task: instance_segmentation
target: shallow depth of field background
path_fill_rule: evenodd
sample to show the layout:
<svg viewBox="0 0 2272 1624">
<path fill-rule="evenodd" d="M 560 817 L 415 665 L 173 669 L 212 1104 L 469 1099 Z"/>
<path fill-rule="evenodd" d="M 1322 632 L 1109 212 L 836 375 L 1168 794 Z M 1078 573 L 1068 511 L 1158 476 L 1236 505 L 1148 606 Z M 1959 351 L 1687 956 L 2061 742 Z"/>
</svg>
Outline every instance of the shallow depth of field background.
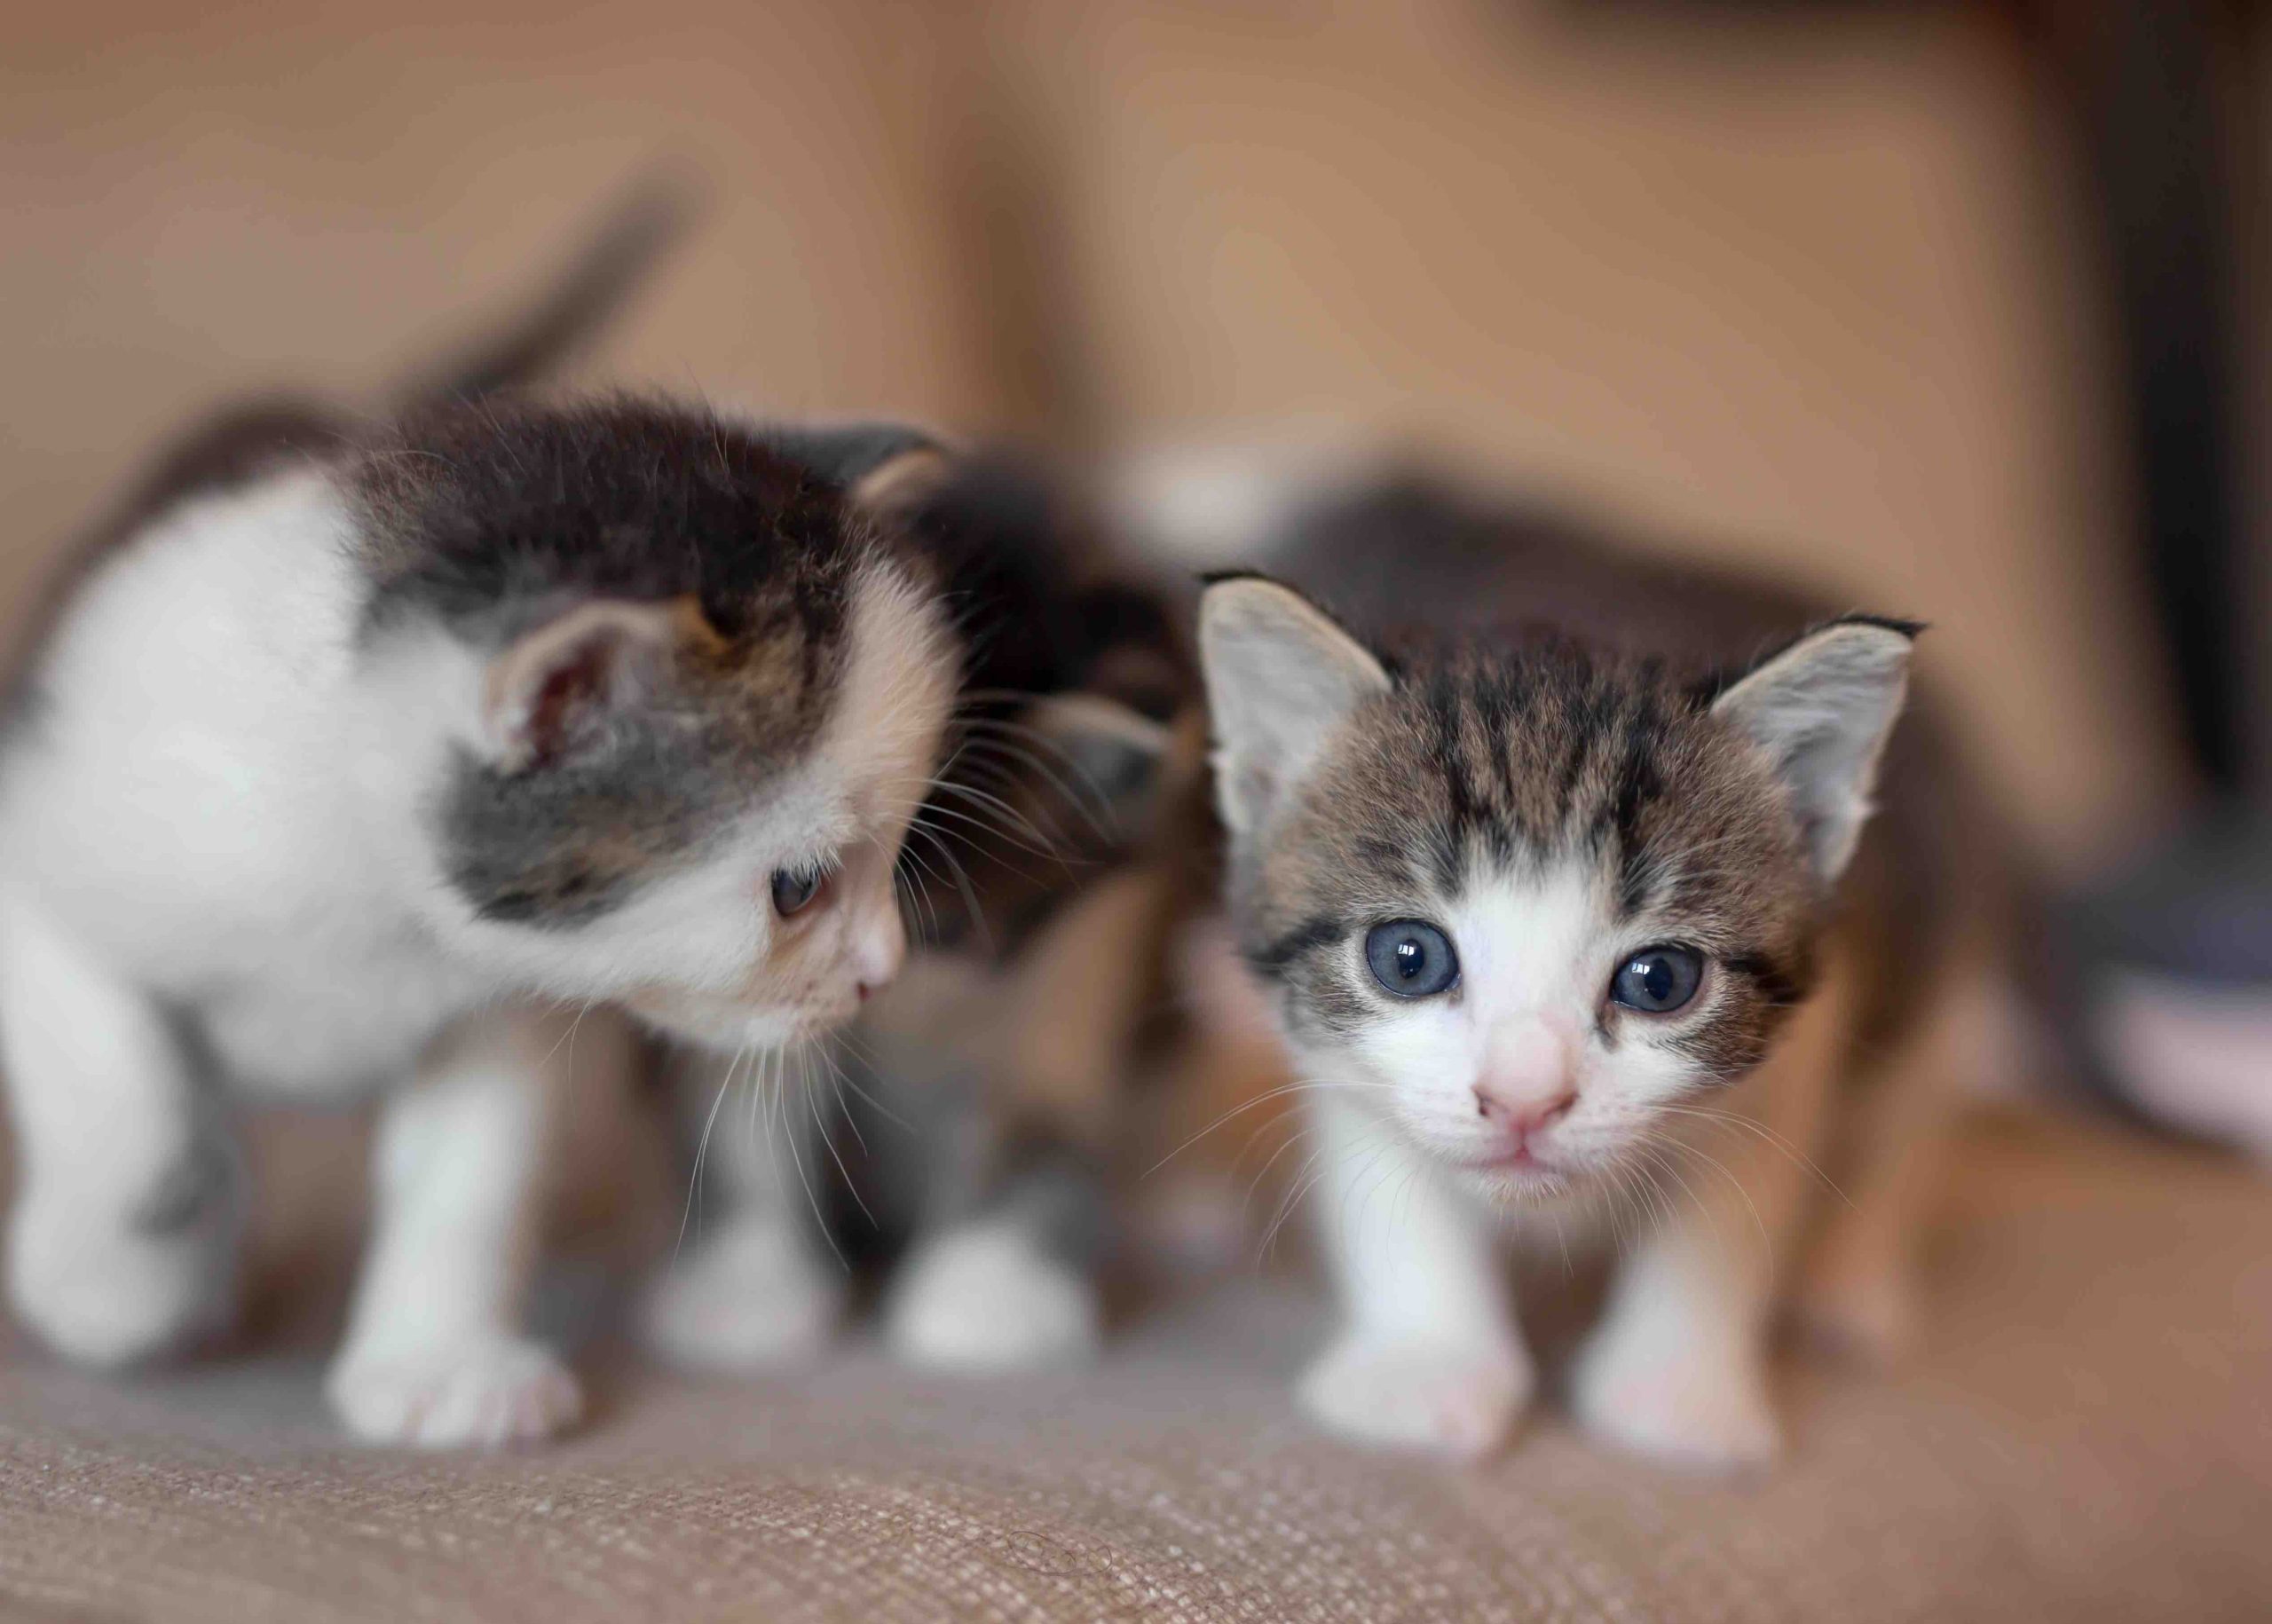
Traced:
<svg viewBox="0 0 2272 1624">
<path fill-rule="evenodd" d="M 2074 147 L 2026 20 L 1998 7 L 1416 0 L 1403 4 L 1179 4 L 657 0 L 630 7 L 90 3 L 12 14 L 0 75 L 0 627 L 13 621 L 25 583 L 157 436 L 217 396 L 284 383 L 369 397 L 398 364 L 467 331 L 538 281 L 625 175 L 658 155 L 691 161 L 711 177 L 713 218 L 589 367 L 591 375 L 802 410 L 888 412 L 1082 448 L 1363 425 L 1441 451 L 1495 479 L 1628 516 L 1673 544 L 1719 550 L 1827 582 L 1855 604 L 1933 620 L 1927 665 L 1952 688 L 2007 804 L 2071 875 L 2151 835 L 2189 791 L 2134 547 L 2136 511 L 2107 288 Z"/>
</svg>

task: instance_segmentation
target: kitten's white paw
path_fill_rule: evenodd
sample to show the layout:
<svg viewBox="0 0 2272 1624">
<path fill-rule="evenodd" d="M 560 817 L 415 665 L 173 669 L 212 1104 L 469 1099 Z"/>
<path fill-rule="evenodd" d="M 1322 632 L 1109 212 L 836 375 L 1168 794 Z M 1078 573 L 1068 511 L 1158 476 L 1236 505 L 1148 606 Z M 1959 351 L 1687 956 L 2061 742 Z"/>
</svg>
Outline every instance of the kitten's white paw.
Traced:
<svg viewBox="0 0 2272 1624">
<path fill-rule="evenodd" d="M 343 1352 L 327 1377 L 327 1394 L 336 1414 L 355 1436 L 365 1442 L 438 1449 L 471 1446 L 493 1448 L 547 1439 L 572 1427 L 582 1414 L 582 1394 L 574 1375 L 548 1349 L 533 1341 L 492 1333 L 439 1347 L 377 1347 Z"/>
<path fill-rule="evenodd" d="M 1303 1405 L 1314 1418 L 1333 1431 L 1367 1443 L 1423 1449 L 1465 1461 L 1487 1455 L 1510 1436 L 1530 1398 L 1534 1380 L 1527 1356 L 1513 1344 L 1385 1337 L 1373 1332 L 1346 1332 L 1306 1373 L 1298 1391 Z"/>
<path fill-rule="evenodd" d="M 89 1211 L 75 1202 L 30 1198 L 18 1202 L 8 1236 L 8 1283 L 12 1305 L 21 1320 L 58 1353 L 77 1363 L 117 1368 L 158 1355 L 225 1322 L 231 1305 L 235 1232 L 215 1225 L 179 1233 L 145 1234 L 128 1217 L 106 1208 Z"/>
<path fill-rule="evenodd" d="M 1609 1336 L 1585 1348 L 1573 1374 L 1573 1409 L 1583 1427 L 1602 1439 L 1671 1465 L 1728 1472 L 1769 1464 L 1781 1453 L 1781 1436 L 1759 1356 L 1750 1350 L 1712 1351 L 1697 1345 L 1670 1352 L 1638 1337 Z"/>
<path fill-rule="evenodd" d="M 963 1369 L 1010 1369 L 1080 1361 L 1094 1357 L 1100 1344 L 1100 1312 L 1093 1283 L 1075 1268 L 1047 1256 L 1033 1239 L 1012 1226 L 997 1222 L 953 1230 L 926 1244 L 905 1264 L 886 1313 L 886 1335 L 900 1356 L 918 1365 Z"/>
<path fill-rule="evenodd" d="M 792 1226 L 779 1221 L 737 1225 L 705 1242 L 696 1252 L 675 1262 L 650 1291 L 643 1308 L 643 1327 L 648 1345 L 666 1360 L 690 1369 L 734 1371 L 813 1356 L 827 1344 L 841 1313 L 844 1281 L 814 1257 Z"/>
</svg>

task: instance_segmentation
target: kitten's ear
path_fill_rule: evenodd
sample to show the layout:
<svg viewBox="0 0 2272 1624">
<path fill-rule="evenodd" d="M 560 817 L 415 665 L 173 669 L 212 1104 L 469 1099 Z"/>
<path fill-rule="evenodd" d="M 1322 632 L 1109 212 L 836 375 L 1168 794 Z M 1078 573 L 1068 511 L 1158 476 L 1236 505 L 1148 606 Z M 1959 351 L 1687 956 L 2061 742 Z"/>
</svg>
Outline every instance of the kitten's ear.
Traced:
<svg viewBox="0 0 2272 1624">
<path fill-rule="evenodd" d="M 897 516 L 909 511 L 947 483 L 955 466 L 951 455 L 941 446 L 928 442 L 910 445 L 865 470 L 849 487 L 848 500 L 854 508 L 876 516 Z"/>
<path fill-rule="evenodd" d="M 1218 804 L 1226 824 L 1235 832 L 1259 827 L 1308 769 L 1331 732 L 1358 706 L 1389 690 L 1389 678 L 1377 659 L 1321 611 L 1286 587 L 1258 578 L 1217 581 L 1201 597 L 1199 642 L 1213 733 Z"/>
<path fill-rule="evenodd" d="M 1083 692 L 1049 696 L 1026 709 L 1023 724 L 1043 738 L 1038 771 L 1044 781 L 1060 780 L 1090 813 L 1102 812 L 1125 827 L 1136 822 L 1157 786 L 1172 737 L 1171 729 L 1108 697 Z"/>
<path fill-rule="evenodd" d="M 1713 710 L 1768 751 L 1787 786 L 1818 876 L 1828 883 L 1842 873 L 1869 813 L 1879 758 L 1904 700 L 1914 637 L 1921 627 L 1907 623 L 1857 619 L 1821 627 L 1766 661 L 1718 696 Z"/>
<path fill-rule="evenodd" d="M 715 645 L 718 638 L 690 597 L 660 603 L 605 601 L 584 604 L 524 635 L 492 660 L 485 675 L 482 709 L 485 730 L 499 765 L 510 772 L 550 763 L 604 737 L 611 727 L 671 682 L 683 650 Z"/>
<path fill-rule="evenodd" d="M 774 430 L 773 440 L 846 492 L 848 501 L 854 507 L 878 515 L 901 513 L 943 482 L 952 466 L 953 453 L 943 441 L 923 430 L 895 423 L 872 422 Z"/>
</svg>

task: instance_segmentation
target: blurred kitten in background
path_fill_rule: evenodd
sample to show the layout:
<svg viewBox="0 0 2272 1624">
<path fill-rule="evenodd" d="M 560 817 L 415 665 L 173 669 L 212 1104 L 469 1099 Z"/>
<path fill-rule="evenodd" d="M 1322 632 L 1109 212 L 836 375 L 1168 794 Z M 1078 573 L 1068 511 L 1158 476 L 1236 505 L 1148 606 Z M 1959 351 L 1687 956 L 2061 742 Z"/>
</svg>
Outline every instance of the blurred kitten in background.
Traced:
<svg viewBox="0 0 2272 1624">
<path fill-rule="evenodd" d="M 1289 585 L 1225 579 L 1203 597 L 1201 631 L 1237 950 L 1282 1033 L 1306 1118 L 1296 1190 L 1314 1218 L 1343 1303 L 1344 1328 L 1303 1380 L 1304 1400 L 1326 1423 L 1358 1437 L 1471 1455 L 1497 1444 L 1531 1399 L 1537 1376 L 1517 1321 L 1503 1244 L 1557 1257 L 1605 1245 L 1621 1255 L 1605 1309 L 1569 1374 L 1574 1408 L 1598 1435 L 1665 1459 L 1720 1468 L 1766 1460 L 1781 1440 L 1765 1377 L 1768 1335 L 1783 1302 L 1840 1344 L 1885 1357 L 1913 1329 L 1913 1248 L 1941 1127 L 2003 926 L 1992 824 L 1929 711 L 1901 721 L 1914 628 L 1898 621 L 1834 617 L 1794 595 L 1631 553 L 1580 528 L 1423 479 L 1334 481 L 1210 481 L 1148 490 L 1140 506 L 1187 561 L 1273 569 L 1380 635 L 1361 638 Z"/>
<path fill-rule="evenodd" d="M 1103 1278 L 1130 1179 L 1141 1054 L 1164 1015 L 1163 967 L 1178 919 L 1209 889 L 1196 675 L 1167 599 L 1124 567 L 1064 488 L 1031 469 L 981 458 L 922 493 L 904 520 L 918 533 L 941 538 L 969 653 L 945 762 L 914 823 L 900 876 L 917 946 L 899 982 L 871 1004 L 840 1042 L 745 1061 L 670 1058 L 695 1216 L 646 1305 L 649 1341 L 675 1363 L 734 1369 L 813 1351 L 837 1326 L 855 1271 L 883 1274 L 886 1338 L 913 1363 L 990 1369 L 1082 1358 L 1099 1344 Z"/>
</svg>

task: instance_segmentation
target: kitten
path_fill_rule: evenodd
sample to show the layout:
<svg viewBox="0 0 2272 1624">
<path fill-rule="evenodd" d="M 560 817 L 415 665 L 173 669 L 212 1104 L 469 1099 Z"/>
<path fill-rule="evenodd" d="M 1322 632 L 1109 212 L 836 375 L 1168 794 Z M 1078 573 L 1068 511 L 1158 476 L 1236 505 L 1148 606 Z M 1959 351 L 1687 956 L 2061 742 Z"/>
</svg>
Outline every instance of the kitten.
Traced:
<svg viewBox="0 0 2272 1624">
<path fill-rule="evenodd" d="M 574 1032 L 568 1009 L 612 1000 L 697 1041 L 767 1049 L 841 1021 L 896 972 L 904 942 L 891 879 L 901 840 L 937 759 L 958 668 L 954 615 L 927 552 L 895 519 L 895 494 L 935 473 L 940 456 L 911 431 L 776 430 L 690 407 L 627 398 L 540 406 L 492 393 L 547 366 L 611 304 L 658 235 L 636 209 L 532 320 L 442 386 L 377 423 L 298 406 L 241 414 L 186 441 L 89 557 L 28 658 L 0 752 L 0 1034 L 20 1170 L 6 1261 L 15 1312 L 65 1357 L 114 1367 L 169 1349 L 225 1310 L 238 1207 L 211 1077 L 251 1094 L 322 1101 L 389 1090 L 376 1142 L 375 1227 L 327 1396 L 358 1437 L 431 1446 L 542 1437 L 572 1422 L 581 1401 L 567 1368 L 520 1330 L 527 1194 L 544 1139 L 544 1087 Z"/>
<path fill-rule="evenodd" d="M 916 528 L 970 539 L 950 564 L 971 653 L 950 750 L 902 860 L 908 916 L 922 938 L 899 982 L 864 1009 L 840 1045 L 740 1068 L 680 1056 L 674 1068 L 700 1217 L 647 1304 L 650 1341 L 676 1363 L 733 1369 L 815 1351 L 840 1319 L 853 1272 L 882 1277 L 884 1335 L 901 1357 L 923 1366 L 993 1368 L 1059 1362 L 1092 1354 L 1100 1337 L 1100 1281 L 1115 1227 L 1110 1194 L 1130 1103 L 1128 1068 L 1158 1003 L 1157 945 L 1174 903 L 1172 818 L 1201 781 L 1195 672 L 1163 600 L 1124 570 L 1061 486 L 1008 463 L 986 462 L 927 493 Z"/>
<path fill-rule="evenodd" d="M 1605 1439 L 1666 1459 L 1720 1467 L 1768 1459 L 1781 1438 L 1765 1382 L 1766 1336 L 1810 1225 L 1826 1220 L 1804 1290 L 1823 1325 L 1884 1352 L 1908 1328 L 1908 1243 L 1949 1066 L 1958 961 L 1981 939 L 1994 886 L 1963 836 L 1967 787 L 1934 727 L 1894 728 L 1907 690 L 1913 625 L 1856 616 L 1816 624 L 1779 595 L 1633 556 L 1574 528 L 1420 484 L 1348 492 L 1286 509 L 1272 564 L 1434 624 L 1427 635 L 1369 644 L 1290 587 L 1259 577 L 1220 579 L 1202 598 L 1201 635 L 1237 943 L 1279 1021 L 1314 1131 L 1310 1194 L 1346 1320 L 1301 1388 L 1313 1413 L 1353 1436 L 1471 1455 L 1497 1443 L 1529 1401 L 1536 1380 L 1503 1273 L 1503 1241 L 1555 1255 L 1591 1240 L 1623 1242 L 1605 1313 L 1575 1359 L 1569 1394 L 1581 1422 Z M 1826 1164 L 1847 1200 L 1817 1201 Z M 1888 814 L 1865 833 L 1878 793 Z"/>
</svg>

